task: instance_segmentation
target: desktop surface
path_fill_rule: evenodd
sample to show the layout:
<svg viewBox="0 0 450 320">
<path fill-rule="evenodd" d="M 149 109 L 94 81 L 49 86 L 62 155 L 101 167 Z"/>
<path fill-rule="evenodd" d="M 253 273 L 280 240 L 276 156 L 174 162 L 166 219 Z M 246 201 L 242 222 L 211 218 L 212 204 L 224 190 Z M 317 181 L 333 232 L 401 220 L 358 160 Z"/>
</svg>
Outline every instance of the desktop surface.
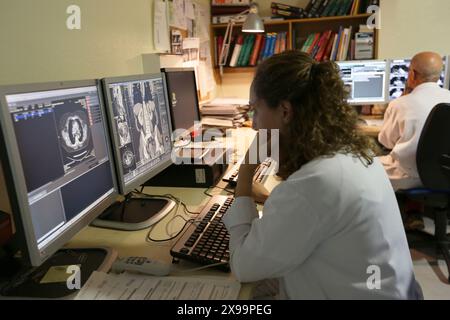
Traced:
<svg viewBox="0 0 450 320">
<path fill-rule="evenodd" d="M 100 246 L 105 246 L 113 248 L 118 251 L 119 257 L 134 256 L 143 256 L 163 262 L 171 263 L 173 258 L 170 253 L 171 249 L 179 239 L 181 235 L 172 240 L 161 242 L 154 242 L 147 240 L 149 235 L 154 239 L 166 239 L 177 233 L 183 226 L 185 222 L 181 217 L 173 218 L 177 215 L 182 215 L 186 220 L 196 216 L 194 215 L 185 214 L 181 206 L 177 211 L 173 210 L 157 224 L 150 228 L 134 232 L 105 229 L 88 226 L 78 233 L 66 246 L 70 248 Z M 170 194 L 178 198 L 186 204 L 190 211 L 199 212 L 212 199 L 204 194 L 205 189 L 189 188 L 145 187 L 143 193 L 154 195 L 161 195 Z M 254 131 L 248 128 L 243 128 L 233 131 L 233 136 L 241 138 L 237 142 L 238 153 L 242 156 L 245 149 L 244 145 L 248 144 L 243 141 L 251 142 L 255 134 Z M 183 276 L 217 277 L 225 279 L 234 279 L 233 274 L 221 271 L 213 268 L 183 274 Z M 173 265 L 175 272 L 201 267 L 201 265 L 184 260 L 180 260 L 179 263 Z M 252 295 L 253 285 L 251 284 L 242 285 L 239 299 L 249 299 Z M 214 195 L 229 195 L 229 193 L 221 189 L 217 188 L 208 192 Z M 268 189 L 272 189 L 280 182 L 271 180 L 267 182 Z M 216 186 L 224 188 L 228 185 L 224 182 L 221 182 Z"/>
</svg>

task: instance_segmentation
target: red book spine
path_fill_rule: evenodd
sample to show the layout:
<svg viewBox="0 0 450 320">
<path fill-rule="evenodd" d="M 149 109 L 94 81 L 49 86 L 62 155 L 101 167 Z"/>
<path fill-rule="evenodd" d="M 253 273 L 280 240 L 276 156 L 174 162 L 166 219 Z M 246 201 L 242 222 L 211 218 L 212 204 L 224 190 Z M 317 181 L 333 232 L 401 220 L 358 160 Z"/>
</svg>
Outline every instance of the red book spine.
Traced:
<svg viewBox="0 0 450 320">
<path fill-rule="evenodd" d="M 257 34 L 256 36 L 255 43 L 249 64 L 254 67 L 257 63 L 258 57 L 263 39 L 264 38 L 262 34 Z"/>
</svg>

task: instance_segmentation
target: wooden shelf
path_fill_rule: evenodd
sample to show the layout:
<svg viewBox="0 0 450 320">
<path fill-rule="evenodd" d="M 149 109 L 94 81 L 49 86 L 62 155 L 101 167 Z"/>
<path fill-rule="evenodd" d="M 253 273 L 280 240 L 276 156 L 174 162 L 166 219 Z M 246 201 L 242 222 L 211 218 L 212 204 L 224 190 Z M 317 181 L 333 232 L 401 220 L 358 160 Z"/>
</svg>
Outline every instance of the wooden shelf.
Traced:
<svg viewBox="0 0 450 320">
<path fill-rule="evenodd" d="M 224 73 L 253 73 L 256 71 L 256 67 L 224 67 L 223 70 Z M 219 67 L 215 67 L 215 69 L 218 73 L 220 69 Z"/>
<path fill-rule="evenodd" d="M 284 20 L 264 21 L 265 33 L 276 32 L 286 32 L 287 36 L 286 43 L 286 49 L 291 50 L 296 47 L 299 47 L 299 43 L 306 40 L 310 34 L 319 32 L 320 33 L 330 30 L 337 32 L 341 26 L 349 27 L 353 27 L 353 32 L 357 32 L 359 26 L 366 23 L 371 14 L 357 14 L 359 15 L 341 16 Z M 228 24 L 224 23 L 222 24 L 211 24 L 211 51 L 215 53 L 215 36 L 224 34 Z M 247 74 L 256 72 L 256 67 L 223 67 L 223 74 L 247 73 Z M 374 52 L 375 60 L 378 56 L 378 32 L 375 28 L 374 33 Z M 221 84 L 221 78 L 218 65 L 214 67 L 216 81 Z M 244 23 L 236 23 L 232 33 L 235 35 L 241 32 L 240 27 Z"/>
<path fill-rule="evenodd" d="M 318 22 L 325 22 L 336 21 L 349 20 L 367 18 L 371 16 L 371 14 L 359 14 L 361 15 L 346 16 L 342 16 L 324 17 L 318 18 L 300 19 L 280 20 L 268 21 L 264 22 L 264 25 L 267 26 L 285 24 L 302 24 Z M 225 24 L 211 24 L 212 29 L 226 28 L 228 24 L 224 23 Z M 236 23 L 235 26 L 242 26 L 243 23 Z"/>
</svg>

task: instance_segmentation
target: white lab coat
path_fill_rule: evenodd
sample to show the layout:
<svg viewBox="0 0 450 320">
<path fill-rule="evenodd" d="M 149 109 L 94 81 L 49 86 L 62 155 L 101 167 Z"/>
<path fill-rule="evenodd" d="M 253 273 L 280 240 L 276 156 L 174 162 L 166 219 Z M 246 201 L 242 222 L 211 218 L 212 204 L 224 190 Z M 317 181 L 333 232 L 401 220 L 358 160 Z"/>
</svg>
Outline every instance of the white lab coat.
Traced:
<svg viewBox="0 0 450 320">
<path fill-rule="evenodd" d="M 384 124 L 378 138 L 379 142 L 387 148 L 392 150 L 390 154 L 380 158 L 387 172 L 393 186 L 395 190 L 420 187 L 422 184 L 418 174 L 416 163 L 416 152 L 420 136 L 425 123 L 432 109 L 439 103 L 450 103 L 450 91 L 439 87 L 437 83 L 426 83 L 418 86 L 411 94 L 399 98 L 391 102 L 386 111 Z"/>
<path fill-rule="evenodd" d="M 231 269 L 240 282 L 252 282 L 268 279 L 280 279 L 281 298 L 298 299 L 407 299 L 416 297 L 416 289 L 411 258 L 396 199 L 385 171 L 377 158 L 372 166 L 366 167 L 358 158 L 340 154 L 330 158 L 322 158 L 308 163 L 275 188 L 264 206 L 263 217 L 259 220 L 254 201 L 247 197 L 238 197 L 223 219 L 230 234 Z M 380 280 L 380 289 L 373 288 L 377 283 L 374 279 Z"/>
</svg>

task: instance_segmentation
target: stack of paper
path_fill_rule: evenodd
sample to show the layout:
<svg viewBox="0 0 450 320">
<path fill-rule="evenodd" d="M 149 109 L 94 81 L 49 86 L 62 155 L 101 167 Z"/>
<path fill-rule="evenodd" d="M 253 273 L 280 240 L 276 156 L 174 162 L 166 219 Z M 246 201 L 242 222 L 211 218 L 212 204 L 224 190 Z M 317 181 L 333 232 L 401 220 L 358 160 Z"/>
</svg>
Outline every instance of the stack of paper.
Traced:
<svg viewBox="0 0 450 320">
<path fill-rule="evenodd" d="M 218 98 L 204 105 L 201 110 L 202 116 L 202 126 L 219 127 L 231 128 L 234 127 L 240 127 L 248 119 L 247 112 L 249 111 L 248 100 L 231 98 Z"/>
<path fill-rule="evenodd" d="M 199 278 L 193 277 L 157 277 L 130 273 L 114 274 L 109 274 L 101 272 L 94 272 L 75 298 L 77 300 L 234 300 L 238 298 L 241 286 L 239 282 L 235 280 L 225 279 L 214 277 Z"/>
</svg>

